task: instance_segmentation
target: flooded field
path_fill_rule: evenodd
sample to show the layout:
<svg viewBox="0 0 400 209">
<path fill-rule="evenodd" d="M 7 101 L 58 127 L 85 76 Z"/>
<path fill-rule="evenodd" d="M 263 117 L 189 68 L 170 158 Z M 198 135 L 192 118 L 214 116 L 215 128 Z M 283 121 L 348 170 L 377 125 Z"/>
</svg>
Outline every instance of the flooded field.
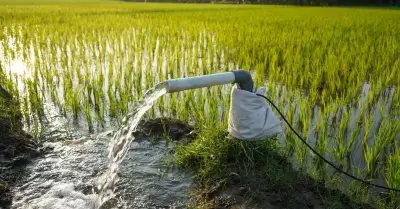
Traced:
<svg viewBox="0 0 400 209">
<path fill-rule="evenodd" d="M 173 144 L 166 138 L 153 144 L 150 138 L 135 140 L 131 134 L 142 119 L 165 117 L 174 118 L 191 125 L 199 132 L 207 129 L 226 130 L 232 84 L 163 95 L 162 89 L 156 96 L 138 103 L 149 89 L 166 80 L 243 69 L 250 71 L 258 87 L 267 86 L 267 96 L 273 100 L 303 137 L 321 154 L 349 173 L 370 182 L 394 188 L 400 188 L 400 88 L 400 56 L 399 10 L 343 8 L 259 6 L 110 3 L 98 4 L 42 5 L 6 5 L 0 11 L 0 52 L 0 68 L 9 80 L 10 91 L 18 97 L 26 131 L 35 136 L 37 141 L 54 148 L 28 166 L 29 174 L 15 190 L 14 208 L 25 208 L 31 204 L 46 208 L 46 204 L 54 204 L 61 190 L 73 196 L 71 206 L 87 204 L 89 208 L 110 207 L 133 208 L 188 207 L 187 190 L 192 184 L 192 174 L 174 167 Z M 289 130 L 279 136 L 280 152 L 294 163 L 296 167 L 318 180 L 334 180 L 349 187 L 336 186 L 342 191 L 364 197 L 366 202 L 379 200 L 376 204 L 382 207 L 393 208 L 399 204 L 399 194 L 361 185 L 337 173 L 313 154 Z"/>
</svg>

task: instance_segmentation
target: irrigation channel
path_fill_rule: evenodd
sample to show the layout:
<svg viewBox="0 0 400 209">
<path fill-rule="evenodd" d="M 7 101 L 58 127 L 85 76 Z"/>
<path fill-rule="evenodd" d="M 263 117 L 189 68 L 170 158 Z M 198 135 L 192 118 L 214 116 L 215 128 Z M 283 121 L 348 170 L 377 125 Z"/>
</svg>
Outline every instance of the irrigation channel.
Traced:
<svg viewBox="0 0 400 209">
<path fill-rule="evenodd" d="M 135 30 L 124 33 L 129 43 L 135 43 L 135 49 L 129 49 L 124 42 L 104 40 L 104 45 L 82 41 L 71 44 L 38 43 L 32 42 L 24 46 L 20 38 L 11 37 L 0 45 L 3 66 L 17 84 L 28 131 L 55 149 L 28 166 L 29 174 L 15 190 L 14 208 L 56 208 L 98 208 L 106 202 L 113 202 L 120 207 L 186 207 L 186 191 L 191 185 L 192 174 L 166 166 L 165 160 L 174 143 L 157 142 L 155 146 L 148 140 L 133 140 L 131 135 L 146 112 L 153 117 L 172 116 L 191 124 L 205 122 L 226 124 L 226 111 L 229 106 L 230 84 L 208 89 L 199 89 L 161 97 L 166 90 L 156 84 L 166 79 L 234 70 L 238 68 L 238 64 L 224 58 L 226 48 L 218 48 L 212 35 L 202 33 L 198 41 L 188 48 L 171 46 L 160 47 L 158 40 L 136 44 Z M 396 104 L 399 90 L 394 86 L 380 89 L 365 81 L 359 97 L 352 98 L 351 102 L 341 101 L 327 105 L 319 103 L 310 97 L 307 91 L 302 89 L 291 90 L 278 82 L 269 81 L 258 85 L 266 85 L 268 94 L 285 113 L 289 120 L 318 151 L 349 172 L 363 178 L 372 178 L 374 183 L 396 187 L 398 178 L 387 174 L 397 167 L 384 167 L 390 162 L 395 162 L 396 158 L 387 153 L 395 152 L 400 134 L 399 113 Z M 320 161 L 289 131 L 280 136 L 280 142 L 299 169 L 308 168 L 311 175 L 324 176 L 336 173 Z M 125 116 L 122 123 L 113 126 L 111 115 L 117 115 Z M 74 63 L 73 57 L 80 55 L 84 59 Z M 189 71 L 195 65 L 197 72 Z M 150 89 L 145 95 L 144 89 Z M 310 99 L 314 105 L 309 106 Z M 179 56 L 178 51 L 184 56 Z"/>
</svg>

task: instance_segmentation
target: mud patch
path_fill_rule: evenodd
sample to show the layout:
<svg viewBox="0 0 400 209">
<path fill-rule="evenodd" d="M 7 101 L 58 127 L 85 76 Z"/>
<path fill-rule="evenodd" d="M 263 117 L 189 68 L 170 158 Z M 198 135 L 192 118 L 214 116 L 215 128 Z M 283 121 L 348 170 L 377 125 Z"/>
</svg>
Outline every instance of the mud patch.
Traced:
<svg viewBox="0 0 400 209">
<path fill-rule="evenodd" d="M 280 209 L 285 208 L 290 209 L 294 208 L 299 209 L 310 209 L 339 208 L 361 208 L 372 209 L 373 207 L 369 205 L 364 205 L 355 202 L 340 192 L 327 189 L 322 184 L 306 176 L 295 176 L 298 174 L 288 174 L 293 176 L 293 181 L 286 181 L 287 185 L 280 185 L 285 182 L 274 181 L 276 182 L 269 182 L 267 176 L 263 176 L 259 170 L 253 170 L 251 175 L 232 173 L 226 179 L 216 184 L 216 186 L 202 195 L 208 197 L 203 206 L 206 208 L 223 209 L 244 209 L 251 208 Z M 275 175 L 287 175 L 278 173 Z"/>
<path fill-rule="evenodd" d="M 138 126 L 137 130 L 133 134 L 137 138 L 152 138 L 163 139 L 168 138 L 174 141 L 183 140 L 192 141 L 196 136 L 196 134 L 193 127 L 179 120 L 170 118 L 157 118 L 155 119 L 142 120 Z"/>
<path fill-rule="evenodd" d="M 235 176 L 235 180 L 230 179 L 212 198 L 213 208 L 219 209 L 234 208 L 240 209 L 253 208 L 261 208 L 276 209 L 285 208 L 308 209 L 312 208 L 315 209 L 320 209 L 325 208 L 318 194 L 315 193 L 308 188 L 297 188 L 289 195 L 288 193 L 266 189 L 259 186 L 266 183 L 254 176 L 250 177 L 251 176 L 241 177 Z"/>
</svg>

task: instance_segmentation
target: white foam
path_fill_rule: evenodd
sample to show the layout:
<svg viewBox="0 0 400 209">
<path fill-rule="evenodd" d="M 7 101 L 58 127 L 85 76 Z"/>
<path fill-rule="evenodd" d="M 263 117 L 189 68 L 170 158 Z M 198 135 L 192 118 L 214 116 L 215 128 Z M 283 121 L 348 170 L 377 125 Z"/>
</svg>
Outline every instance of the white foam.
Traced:
<svg viewBox="0 0 400 209">
<path fill-rule="evenodd" d="M 97 196 L 95 194 L 91 195 L 86 195 L 80 192 L 74 190 L 74 184 L 58 184 L 60 185 L 53 186 L 47 193 L 42 196 L 38 198 L 33 200 L 29 205 L 28 209 L 92 209 L 96 208 L 96 200 Z"/>
</svg>

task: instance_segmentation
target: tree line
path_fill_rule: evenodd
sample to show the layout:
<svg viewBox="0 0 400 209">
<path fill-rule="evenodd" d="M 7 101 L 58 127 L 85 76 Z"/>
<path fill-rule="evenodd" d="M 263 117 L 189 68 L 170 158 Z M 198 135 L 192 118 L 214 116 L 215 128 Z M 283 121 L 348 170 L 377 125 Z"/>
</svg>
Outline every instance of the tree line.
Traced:
<svg viewBox="0 0 400 209">
<path fill-rule="evenodd" d="M 400 0 L 122 0 L 125 1 L 129 1 L 144 2 L 142 1 L 151 2 L 169 2 L 192 3 L 220 3 L 243 4 L 277 4 L 298 5 L 314 5 L 337 6 L 349 6 L 353 5 L 370 6 L 400 6 Z"/>
</svg>

